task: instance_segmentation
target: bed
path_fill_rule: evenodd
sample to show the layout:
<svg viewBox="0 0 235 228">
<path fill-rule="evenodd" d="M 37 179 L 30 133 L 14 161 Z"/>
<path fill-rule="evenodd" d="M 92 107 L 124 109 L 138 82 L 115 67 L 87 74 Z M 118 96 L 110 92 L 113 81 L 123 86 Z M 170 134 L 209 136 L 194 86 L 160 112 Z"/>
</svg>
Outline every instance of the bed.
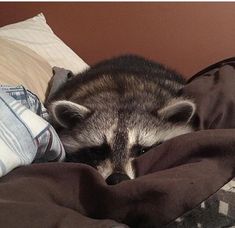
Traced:
<svg viewBox="0 0 235 228">
<path fill-rule="evenodd" d="M 235 108 L 234 90 L 235 84 L 235 48 L 233 44 L 235 33 L 232 22 L 235 3 L 81 3 L 0 3 L 0 80 L 2 85 L 24 86 L 27 95 L 25 100 L 38 99 L 37 107 L 41 107 L 48 93 L 48 84 L 55 72 L 55 66 L 68 70 L 75 74 L 81 72 L 100 60 L 121 54 L 130 53 L 141 55 L 169 66 L 182 73 L 188 82 L 183 91 L 186 95 L 193 96 L 198 108 L 200 131 L 180 136 L 170 140 L 135 160 L 139 178 L 112 186 L 108 186 L 100 175 L 91 167 L 81 164 L 61 162 L 64 151 L 50 155 L 56 149 L 47 145 L 60 146 L 55 135 L 53 143 L 44 139 L 53 136 L 53 131 L 49 126 L 35 130 L 34 138 L 36 147 L 27 159 L 22 159 L 29 152 L 24 149 L 21 155 L 14 156 L 14 162 L 9 162 L 9 157 L 1 157 L 0 200 L 0 227 L 118 227 L 207 227 L 233 227 L 235 223 L 235 183 L 234 178 L 235 156 Z M 48 133 L 43 139 L 39 132 Z M 1 119 L 6 115 L 1 108 Z M 30 128 L 33 121 L 28 121 L 27 127 Z M 9 101 L 2 95 L 0 100 Z M 27 90 L 34 92 L 28 96 Z"/>
</svg>

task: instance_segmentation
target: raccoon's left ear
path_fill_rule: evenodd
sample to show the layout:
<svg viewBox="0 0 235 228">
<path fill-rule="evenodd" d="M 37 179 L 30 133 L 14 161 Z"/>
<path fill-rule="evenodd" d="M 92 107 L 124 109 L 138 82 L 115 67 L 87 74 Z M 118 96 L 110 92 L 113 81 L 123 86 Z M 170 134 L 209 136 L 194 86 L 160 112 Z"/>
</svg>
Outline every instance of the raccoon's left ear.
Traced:
<svg viewBox="0 0 235 228">
<path fill-rule="evenodd" d="M 165 120 L 173 123 L 177 123 L 179 122 L 183 123 L 187 123 L 191 120 L 195 113 L 196 109 L 196 105 L 190 100 L 181 100 L 170 104 L 164 107 L 158 111 L 158 115 L 164 119 Z"/>
<path fill-rule="evenodd" d="M 88 117 L 91 113 L 91 110 L 86 107 L 73 102 L 68 101 L 64 100 L 60 100 L 52 103 L 51 110 L 54 120 L 61 126 L 67 128 L 73 127 L 76 122 L 81 121 Z"/>
</svg>

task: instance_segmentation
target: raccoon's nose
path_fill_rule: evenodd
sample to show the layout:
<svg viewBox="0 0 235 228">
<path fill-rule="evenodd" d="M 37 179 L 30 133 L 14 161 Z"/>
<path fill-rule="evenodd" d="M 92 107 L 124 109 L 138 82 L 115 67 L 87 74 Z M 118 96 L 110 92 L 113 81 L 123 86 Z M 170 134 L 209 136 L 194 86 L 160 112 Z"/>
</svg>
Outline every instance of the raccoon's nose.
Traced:
<svg viewBox="0 0 235 228">
<path fill-rule="evenodd" d="M 106 183 L 109 185 L 114 185 L 126 180 L 130 180 L 129 176 L 125 175 L 127 174 L 118 173 L 114 173 L 112 174 L 106 179 Z"/>
</svg>

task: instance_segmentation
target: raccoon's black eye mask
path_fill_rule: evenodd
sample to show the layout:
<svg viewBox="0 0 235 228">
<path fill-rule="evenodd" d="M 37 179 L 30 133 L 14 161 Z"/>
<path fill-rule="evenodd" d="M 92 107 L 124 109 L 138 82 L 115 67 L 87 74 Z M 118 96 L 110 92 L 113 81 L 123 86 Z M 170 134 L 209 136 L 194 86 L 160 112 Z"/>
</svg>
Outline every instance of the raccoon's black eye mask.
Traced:
<svg viewBox="0 0 235 228">
<path fill-rule="evenodd" d="M 100 146 L 90 147 L 83 148 L 78 150 L 77 152 L 71 153 L 66 155 L 66 161 L 69 162 L 76 162 L 88 164 L 92 166 L 96 166 L 97 165 L 102 161 L 106 159 L 109 155 L 111 149 L 110 148 L 108 144 L 105 143 Z"/>
<path fill-rule="evenodd" d="M 161 142 L 159 142 L 154 145 L 150 147 L 145 147 L 138 144 L 134 145 L 131 150 L 131 154 L 133 157 L 137 157 L 145 153 L 151 149 L 152 148 L 161 144 L 163 143 Z"/>
</svg>

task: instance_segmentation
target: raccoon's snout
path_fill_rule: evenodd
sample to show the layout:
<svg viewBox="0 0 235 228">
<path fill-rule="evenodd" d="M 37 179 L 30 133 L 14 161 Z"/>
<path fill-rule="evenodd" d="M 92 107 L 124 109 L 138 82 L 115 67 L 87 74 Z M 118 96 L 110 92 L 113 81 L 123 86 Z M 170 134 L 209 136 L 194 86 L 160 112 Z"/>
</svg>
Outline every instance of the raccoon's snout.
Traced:
<svg viewBox="0 0 235 228">
<path fill-rule="evenodd" d="M 126 180 L 130 180 L 130 177 L 125 174 L 119 173 L 115 173 L 111 174 L 106 180 L 106 183 L 109 185 L 114 185 Z"/>
</svg>

